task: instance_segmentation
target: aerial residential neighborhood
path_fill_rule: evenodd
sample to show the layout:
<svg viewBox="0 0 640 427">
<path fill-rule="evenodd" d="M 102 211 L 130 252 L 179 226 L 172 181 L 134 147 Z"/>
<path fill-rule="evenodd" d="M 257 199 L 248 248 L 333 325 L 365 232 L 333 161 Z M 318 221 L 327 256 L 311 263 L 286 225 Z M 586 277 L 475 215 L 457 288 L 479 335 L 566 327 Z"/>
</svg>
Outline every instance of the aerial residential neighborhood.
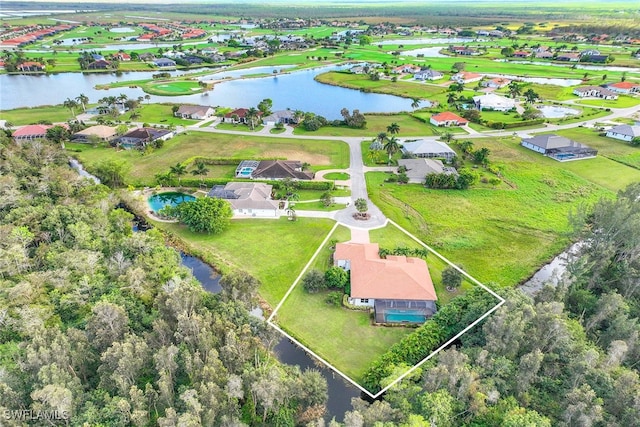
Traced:
<svg viewBox="0 0 640 427">
<path fill-rule="evenodd" d="M 556 4 L 355 0 L 338 4 L 295 2 L 107 3 L 23 2 L 10 0 L 0 6 L 0 396 L 7 424 L 142 426 L 635 426 L 639 417 L 640 266 L 640 36 L 636 6 L 628 2 L 561 2 Z"/>
</svg>

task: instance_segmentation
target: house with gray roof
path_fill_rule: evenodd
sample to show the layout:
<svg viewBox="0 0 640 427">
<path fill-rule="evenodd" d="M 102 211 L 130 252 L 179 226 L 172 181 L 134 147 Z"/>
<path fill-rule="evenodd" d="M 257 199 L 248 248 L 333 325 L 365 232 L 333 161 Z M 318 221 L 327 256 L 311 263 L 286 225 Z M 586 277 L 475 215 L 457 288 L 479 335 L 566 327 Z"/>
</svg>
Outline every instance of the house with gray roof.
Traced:
<svg viewBox="0 0 640 427">
<path fill-rule="evenodd" d="M 225 185 L 216 185 L 208 192 L 208 197 L 212 197 L 227 200 L 231 205 L 234 217 L 253 217 L 278 218 L 280 202 L 271 199 L 272 190 L 272 186 L 264 183 L 236 182 L 230 182 Z"/>
<path fill-rule="evenodd" d="M 582 98 L 585 97 L 594 97 L 604 99 L 610 99 L 614 100 L 618 98 L 618 94 L 611 90 L 603 87 L 597 86 L 581 86 L 583 87 L 578 87 L 573 90 L 573 94 L 574 94 Z"/>
<path fill-rule="evenodd" d="M 414 73 L 413 76 L 415 80 L 435 80 L 440 79 L 444 77 L 443 73 L 440 72 L 432 69 L 424 69 L 426 70 L 421 70 Z"/>
<path fill-rule="evenodd" d="M 598 151 L 585 145 L 569 139 L 565 137 L 553 134 L 537 135 L 531 138 L 526 138 L 521 141 L 521 145 L 524 147 L 559 161 L 565 161 L 576 160 L 595 157 Z"/>
<path fill-rule="evenodd" d="M 279 110 L 281 111 L 276 111 L 267 116 L 262 119 L 264 124 L 268 126 L 276 125 L 274 124 L 278 123 L 289 124 L 294 124 L 299 123 L 295 116 L 295 112 L 291 110 Z"/>
<path fill-rule="evenodd" d="M 606 136 L 609 137 L 625 141 L 630 142 L 635 138 L 640 138 L 640 125 L 619 125 L 613 127 L 606 132 Z"/>
<path fill-rule="evenodd" d="M 401 148 L 403 152 L 418 158 L 442 158 L 449 160 L 456 156 L 455 151 L 449 147 L 446 143 L 432 139 L 421 139 L 417 140 L 406 140 Z"/>
<path fill-rule="evenodd" d="M 191 105 L 181 105 L 174 115 L 177 117 L 180 117 L 184 119 L 189 119 L 202 120 L 210 117 L 214 114 L 214 110 L 211 106 Z"/>
<path fill-rule="evenodd" d="M 399 168 L 404 166 L 406 169 L 406 174 L 409 179 L 408 183 L 417 183 L 424 184 L 426 175 L 434 173 L 439 174 L 445 173 L 446 174 L 453 174 L 457 175 L 457 172 L 455 168 L 445 166 L 442 161 L 435 159 L 422 158 L 418 159 L 398 159 Z"/>
</svg>

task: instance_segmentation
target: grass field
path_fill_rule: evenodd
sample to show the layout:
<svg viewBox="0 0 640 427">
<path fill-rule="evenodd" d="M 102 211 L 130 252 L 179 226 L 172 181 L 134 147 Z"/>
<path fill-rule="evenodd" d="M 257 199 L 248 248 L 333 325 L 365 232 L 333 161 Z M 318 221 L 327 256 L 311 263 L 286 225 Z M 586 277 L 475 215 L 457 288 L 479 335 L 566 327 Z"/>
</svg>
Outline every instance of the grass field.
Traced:
<svg viewBox="0 0 640 427">
<path fill-rule="evenodd" d="M 638 97 L 627 96 L 621 95 L 615 100 L 593 99 L 578 99 L 579 104 L 601 107 L 614 108 L 626 108 L 635 106 L 640 104 L 640 98 Z"/>
<path fill-rule="evenodd" d="M 174 104 L 151 104 L 141 103 L 137 111 L 140 115 L 135 121 L 144 123 L 168 125 L 188 125 L 197 123 L 197 120 L 188 120 L 173 116 L 172 108 Z M 131 112 L 128 112 L 121 116 L 121 119 L 130 119 Z"/>
<path fill-rule="evenodd" d="M 157 95 L 168 95 L 172 96 L 185 95 L 189 95 L 202 92 L 204 90 L 197 81 L 168 81 L 164 82 L 160 81 L 143 85 L 142 87 L 145 92 Z"/>
<path fill-rule="evenodd" d="M 366 136 L 374 137 L 383 132 L 387 132 L 387 127 L 392 123 L 397 123 L 400 128 L 398 136 L 431 136 L 438 135 L 439 131 L 435 127 L 416 118 L 409 114 L 403 113 L 386 115 L 374 114 L 365 114 L 366 120 L 366 125 L 365 129 L 355 129 L 344 127 L 338 127 L 326 126 L 322 127 L 316 131 L 307 131 L 301 126 L 297 126 L 294 130 L 294 135 L 312 135 L 353 137 Z"/>
<path fill-rule="evenodd" d="M 273 308 L 277 305 L 293 282 L 334 225 L 333 220 L 321 219 L 300 218 L 296 221 L 288 221 L 285 217 L 278 220 L 266 219 L 244 219 L 232 220 L 229 228 L 220 235 L 210 235 L 190 232 L 184 225 L 161 223 L 154 224 L 159 228 L 168 231 L 179 239 L 190 251 L 199 256 L 222 272 L 238 269 L 248 272 L 262 283 L 259 289 L 260 296 Z M 269 245 L 269 250 L 265 250 L 265 245 Z M 271 245 L 267 242 L 278 242 Z"/>
<path fill-rule="evenodd" d="M 455 263 L 463 264 L 469 273 L 484 283 L 493 282 L 502 286 L 512 286 L 520 282 L 567 245 L 570 228 L 567 219 L 569 212 L 582 204 L 591 204 L 600 197 L 612 197 L 613 191 L 625 187 L 627 183 L 640 181 L 640 171 L 602 158 L 564 163 L 557 162 L 520 147 L 518 139 L 475 140 L 476 149 L 486 145 L 491 151 L 491 161 L 502 168 L 506 179 L 513 186 L 508 189 L 474 189 L 463 191 L 428 190 L 418 185 L 401 185 L 384 183 L 385 173 L 368 173 L 366 177 L 371 198 L 387 215 Z"/>
<path fill-rule="evenodd" d="M 152 186 L 156 185 L 154 176 L 159 173 L 167 173 L 171 166 L 195 156 L 246 158 L 259 157 L 281 157 L 310 163 L 315 170 L 333 168 L 347 168 L 349 164 L 349 152 L 347 144 L 339 141 L 310 141 L 291 139 L 281 139 L 243 135 L 234 135 L 189 131 L 166 141 L 163 147 L 143 155 L 139 150 L 119 150 L 103 146 L 94 148 L 86 144 L 67 144 L 67 149 L 90 170 L 97 162 L 105 160 L 116 160 L 123 161 L 130 167 L 124 182 L 136 186 Z M 218 168 L 211 167 L 210 176 Z"/>
<path fill-rule="evenodd" d="M 17 109 L 0 111 L 0 119 L 5 120 L 15 125 L 24 125 L 36 123 L 41 120 L 45 120 L 53 122 L 65 122 L 72 118 L 70 110 L 60 105 L 56 106 L 46 106 L 30 108 L 21 108 Z M 80 107 L 74 112 L 77 114 L 82 111 Z"/>
<path fill-rule="evenodd" d="M 333 172 L 324 175 L 324 178 L 330 180 L 348 180 L 351 176 L 347 173 L 337 172 Z"/>
</svg>

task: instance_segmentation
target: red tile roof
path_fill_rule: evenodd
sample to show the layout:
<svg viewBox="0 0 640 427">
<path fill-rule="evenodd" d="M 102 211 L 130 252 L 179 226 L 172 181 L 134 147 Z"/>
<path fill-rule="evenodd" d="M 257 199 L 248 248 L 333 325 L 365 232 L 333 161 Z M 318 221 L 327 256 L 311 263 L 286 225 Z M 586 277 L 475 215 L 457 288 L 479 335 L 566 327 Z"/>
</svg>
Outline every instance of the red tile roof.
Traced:
<svg viewBox="0 0 640 427">
<path fill-rule="evenodd" d="M 635 83 L 624 81 L 626 82 L 619 82 L 607 85 L 610 87 L 614 87 L 620 89 L 631 89 L 635 87 L 639 87 L 640 85 Z"/>
<path fill-rule="evenodd" d="M 443 113 L 439 113 L 432 116 L 432 119 L 438 122 L 455 121 L 456 121 L 460 124 L 465 124 L 469 121 L 451 112 L 441 112 Z"/>
<path fill-rule="evenodd" d="M 436 301 L 437 297 L 427 265 L 423 259 L 403 256 L 387 256 L 386 260 L 379 257 L 379 247 L 377 243 L 362 244 L 358 243 L 337 243 L 334 256 L 334 260 L 349 260 L 351 268 L 351 298 L 362 298 L 412 300 L 423 300 Z"/>
</svg>

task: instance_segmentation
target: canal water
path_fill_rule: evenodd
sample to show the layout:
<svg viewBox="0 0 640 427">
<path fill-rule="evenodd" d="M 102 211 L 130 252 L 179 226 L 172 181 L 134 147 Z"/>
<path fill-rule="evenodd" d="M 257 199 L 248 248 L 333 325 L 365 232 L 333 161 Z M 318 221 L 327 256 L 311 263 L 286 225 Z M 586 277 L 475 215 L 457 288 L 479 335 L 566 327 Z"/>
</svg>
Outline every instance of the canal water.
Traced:
<svg viewBox="0 0 640 427">
<path fill-rule="evenodd" d="M 524 293 L 532 297 L 533 297 L 546 285 L 557 286 L 564 273 L 569 262 L 573 260 L 577 254 L 581 246 L 581 242 L 578 242 L 569 247 L 568 249 L 557 256 L 549 263 L 541 268 L 527 281 L 518 287 Z"/>
<path fill-rule="evenodd" d="M 288 109 L 310 112 L 321 115 L 331 120 L 341 119 L 340 110 L 345 107 L 350 110 L 359 109 L 361 113 L 412 111 L 411 99 L 390 95 L 371 93 L 320 83 L 314 80 L 315 76 L 328 71 L 341 69 L 345 66 L 328 66 L 259 78 L 226 81 L 216 84 L 213 90 L 199 94 L 180 96 L 161 96 L 151 95 L 150 102 L 189 103 L 237 108 L 254 106 L 266 98 L 273 100 L 273 111 Z M 159 70 L 147 72 L 136 72 L 117 74 L 95 74 L 69 73 L 34 75 L 0 75 L 0 110 L 47 105 L 61 104 L 68 98 L 74 98 L 82 93 L 89 97 L 92 104 L 102 97 L 124 94 L 133 99 L 146 94 L 138 87 L 121 87 L 108 90 L 97 90 L 95 86 L 120 81 L 150 79 Z M 268 74 L 274 69 L 282 71 L 283 67 L 268 67 Z M 184 71 L 171 71 L 171 75 L 184 74 Z M 251 68 L 242 72 L 251 73 Z M 213 69 L 211 78 L 216 76 Z"/>
</svg>

